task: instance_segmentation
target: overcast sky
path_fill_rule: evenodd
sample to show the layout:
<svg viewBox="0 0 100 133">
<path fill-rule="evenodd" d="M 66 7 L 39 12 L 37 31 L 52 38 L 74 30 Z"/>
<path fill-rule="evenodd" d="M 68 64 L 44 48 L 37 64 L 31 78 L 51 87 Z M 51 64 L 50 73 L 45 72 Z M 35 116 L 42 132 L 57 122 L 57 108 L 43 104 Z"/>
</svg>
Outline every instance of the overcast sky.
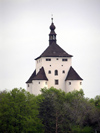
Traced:
<svg viewBox="0 0 100 133">
<path fill-rule="evenodd" d="M 54 22 L 56 27 L 57 39 L 57 44 L 65 50 L 69 54 L 73 55 L 72 62 L 73 67 L 83 79 L 83 89 L 86 97 L 93 98 L 97 95 L 100 95 L 100 36 L 100 0 L 0 0 L 0 91 L 5 89 L 10 90 L 16 87 L 18 88 L 21 87 L 26 89 L 26 85 L 25 83 L 33 72 L 35 68 L 35 58 L 39 56 L 49 45 L 48 41 L 49 39 L 48 35 L 50 31 L 49 27 L 51 23 L 51 14 L 53 14 Z"/>
</svg>

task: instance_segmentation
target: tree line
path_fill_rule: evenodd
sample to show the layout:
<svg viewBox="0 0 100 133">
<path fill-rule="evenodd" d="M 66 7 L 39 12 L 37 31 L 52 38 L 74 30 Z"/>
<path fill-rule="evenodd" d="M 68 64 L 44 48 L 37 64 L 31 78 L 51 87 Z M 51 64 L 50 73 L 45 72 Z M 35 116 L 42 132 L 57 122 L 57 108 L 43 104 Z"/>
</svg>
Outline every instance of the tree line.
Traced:
<svg viewBox="0 0 100 133">
<path fill-rule="evenodd" d="M 7 92 L 8 91 L 1 91 L 0 94 L 0 133 L 52 133 L 89 133 L 100 132 L 100 97 L 99 95 L 97 96 L 93 99 L 86 98 L 85 99 L 83 90 L 66 93 L 64 91 L 56 89 L 52 87 L 50 89 L 46 89 L 46 88 L 41 89 L 41 94 L 37 96 L 33 95 L 21 88 L 19 89 L 15 88 L 11 91 Z"/>
</svg>

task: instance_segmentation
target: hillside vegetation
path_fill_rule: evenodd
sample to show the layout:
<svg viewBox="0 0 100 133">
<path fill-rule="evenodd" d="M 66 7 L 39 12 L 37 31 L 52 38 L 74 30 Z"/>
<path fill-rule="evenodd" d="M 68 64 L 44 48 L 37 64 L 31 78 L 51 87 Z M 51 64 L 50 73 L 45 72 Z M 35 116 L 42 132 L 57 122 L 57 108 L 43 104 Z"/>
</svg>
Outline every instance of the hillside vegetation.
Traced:
<svg viewBox="0 0 100 133">
<path fill-rule="evenodd" d="M 96 131 L 100 132 L 100 96 L 97 96 L 93 99 L 86 98 L 85 99 L 83 90 L 70 92 L 66 94 L 66 93 L 60 90 L 58 90 L 52 87 L 53 88 L 47 89 L 45 88 L 41 89 L 41 95 L 36 96 L 28 92 L 21 88 L 19 89 L 15 88 L 11 91 L 10 92 L 4 91 L 0 92 L 0 133 L 52 133 L 93 133 Z"/>
</svg>

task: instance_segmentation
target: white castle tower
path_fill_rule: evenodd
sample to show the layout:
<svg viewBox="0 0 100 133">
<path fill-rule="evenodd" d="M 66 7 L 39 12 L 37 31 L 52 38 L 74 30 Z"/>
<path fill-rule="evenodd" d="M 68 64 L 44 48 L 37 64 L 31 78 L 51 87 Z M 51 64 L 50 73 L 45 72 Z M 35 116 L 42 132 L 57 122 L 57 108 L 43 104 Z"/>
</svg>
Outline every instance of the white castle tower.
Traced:
<svg viewBox="0 0 100 133">
<path fill-rule="evenodd" d="M 52 17 L 52 22 L 50 28 L 49 41 L 49 45 L 46 49 L 40 56 L 35 59 L 36 63 L 36 68 L 33 73 L 30 77 L 26 83 L 27 85 L 27 91 L 28 91 L 33 94 L 37 95 L 41 93 L 41 91 L 40 93 L 41 88 L 47 87 L 45 88 L 55 87 L 56 89 L 60 89 L 66 92 L 70 92 L 74 90 L 78 90 L 82 89 L 82 80 L 83 80 L 77 73 L 73 68 L 71 64 L 72 60 L 72 55 L 69 54 L 60 47 L 56 42 L 57 41 L 56 38 L 55 27 L 53 22 L 53 18 Z"/>
</svg>

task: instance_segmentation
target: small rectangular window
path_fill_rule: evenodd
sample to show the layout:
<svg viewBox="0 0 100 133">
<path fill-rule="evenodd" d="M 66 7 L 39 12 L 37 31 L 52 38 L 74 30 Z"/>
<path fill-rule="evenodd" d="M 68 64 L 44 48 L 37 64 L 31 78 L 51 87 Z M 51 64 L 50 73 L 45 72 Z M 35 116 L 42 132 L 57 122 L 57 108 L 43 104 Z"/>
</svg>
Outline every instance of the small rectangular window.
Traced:
<svg viewBox="0 0 100 133">
<path fill-rule="evenodd" d="M 71 82 L 69 82 L 69 85 L 71 85 Z"/>
<path fill-rule="evenodd" d="M 82 82 L 80 82 L 80 85 L 82 85 Z"/>
<path fill-rule="evenodd" d="M 55 80 L 55 85 L 58 85 L 59 83 L 59 81 L 57 80 Z"/>
<path fill-rule="evenodd" d="M 67 61 L 67 59 L 62 59 L 62 61 Z"/>
<path fill-rule="evenodd" d="M 51 59 L 49 58 L 47 58 L 46 61 L 51 61 Z"/>
</svg>

